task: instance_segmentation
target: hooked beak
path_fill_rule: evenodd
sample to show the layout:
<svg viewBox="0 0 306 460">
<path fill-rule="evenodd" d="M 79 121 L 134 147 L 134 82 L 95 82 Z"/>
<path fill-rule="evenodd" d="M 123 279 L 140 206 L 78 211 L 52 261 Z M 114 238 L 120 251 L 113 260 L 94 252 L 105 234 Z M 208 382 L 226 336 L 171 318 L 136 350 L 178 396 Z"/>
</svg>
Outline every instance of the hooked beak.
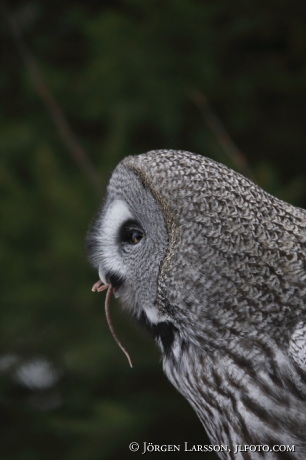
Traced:
<svg viewBox="0 0 306 460">
<path fill-rule="evenodd" d="M 118 298 L 120 294 L 117 292 L 124 283 L 124 278 L 119 274 L 115 272 L 110 271 L 106 273 L 103 269 L 101 264 L 99 267 L 99 274 L 100 280 L 96 283 L 94 285 L 92 289 L 94 291 L 98 290 L 98 292 L 100 292 L 107 288 L 108 286 L 112 286 L 112 291 L 116 298 Z M 104 286 L 101 286 L 103 282 Z"/>
</svg>

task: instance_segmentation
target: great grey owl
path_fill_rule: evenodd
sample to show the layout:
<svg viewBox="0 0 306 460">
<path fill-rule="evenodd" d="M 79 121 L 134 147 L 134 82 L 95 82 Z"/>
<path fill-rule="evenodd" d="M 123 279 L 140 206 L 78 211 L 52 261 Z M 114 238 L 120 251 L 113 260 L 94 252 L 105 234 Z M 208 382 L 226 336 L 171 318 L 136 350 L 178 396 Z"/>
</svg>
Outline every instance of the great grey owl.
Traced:
<svg viewBox="0 0 306 460">
<path fill-rule="evenodd" d="M 271 196 L 239 174 L 207 158 L 184 151 L 159 150 L 125 158 L 115 169 L 110 180 L 105 201 L 87 239 L 90 257 L 103 282 L 120 297 L 123 305 L 155 338 L 162 352 L 164 371 L 172 383 L 194 408 L 213 444 L 227 446 L 227 450 L 219 453 L 221 459 L 306 459 L 306 212 Z"/>
</svg>

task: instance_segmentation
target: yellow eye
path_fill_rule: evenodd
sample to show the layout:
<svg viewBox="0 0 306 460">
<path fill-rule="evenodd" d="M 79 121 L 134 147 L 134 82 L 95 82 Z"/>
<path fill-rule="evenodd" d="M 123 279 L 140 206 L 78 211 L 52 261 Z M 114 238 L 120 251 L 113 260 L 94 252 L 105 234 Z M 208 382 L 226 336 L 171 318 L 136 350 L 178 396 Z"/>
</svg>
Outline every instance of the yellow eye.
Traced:
<svg viewBox="0 0 306 460">
<path fill-rule="evenodd" d="M 121 243 L 126 243 L 131 245 L 135 245 L 138 244 L 145 235 L 145 234 L 141 227 L 139 223 L 133 220 L 129 220 L 124 223 L 120 229 L 118 236 L 118 242 Z"/>
<path fill-rule="evenodd" d="M 139 243 L 140 240 L 144 237 L 144 233 L 137 231 L 133 231 L 131 234 L 131 240 L 132 244 L 136 244 Z"/>
</svg>

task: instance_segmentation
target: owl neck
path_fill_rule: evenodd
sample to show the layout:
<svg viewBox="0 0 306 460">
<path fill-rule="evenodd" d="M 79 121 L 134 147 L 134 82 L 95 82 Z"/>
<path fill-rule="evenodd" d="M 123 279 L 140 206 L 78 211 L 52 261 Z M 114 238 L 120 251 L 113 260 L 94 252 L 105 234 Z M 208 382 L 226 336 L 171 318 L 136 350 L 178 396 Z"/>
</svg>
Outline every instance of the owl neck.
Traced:
<svg viewBox="0 0 306 460">
<path fill-rule="evenodd" d="M 151 322 L 146 314 L 143 310 L 138 318 L 137 316 L 137 321 L 146 329 L 154 340 L 158 343 L 161 348 L 163 355 L 167 356 L 171 354 L 173 350 L 173 346 L 175 341 L 178 334 L 178 330 L 176 326 L 170 321 L 163 321 L 155 323 Z"/>
</svg>

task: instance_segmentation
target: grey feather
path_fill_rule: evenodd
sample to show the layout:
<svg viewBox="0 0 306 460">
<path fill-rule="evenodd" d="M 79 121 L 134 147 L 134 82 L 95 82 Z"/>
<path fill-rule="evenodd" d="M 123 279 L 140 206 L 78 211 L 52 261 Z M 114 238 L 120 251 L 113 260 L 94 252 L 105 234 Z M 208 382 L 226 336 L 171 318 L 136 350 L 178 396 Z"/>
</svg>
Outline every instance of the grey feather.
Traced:
<svg viewBox="0 0 306 460">
<path fill-rule="evenodd" d="M 289 347 L 289 351 L 292 358 L 302 371 L 306 373 L 306 325 L 304 322 L 300 322 L 296 327 L 293 332 L 290 338 Z"/>
</svg>

